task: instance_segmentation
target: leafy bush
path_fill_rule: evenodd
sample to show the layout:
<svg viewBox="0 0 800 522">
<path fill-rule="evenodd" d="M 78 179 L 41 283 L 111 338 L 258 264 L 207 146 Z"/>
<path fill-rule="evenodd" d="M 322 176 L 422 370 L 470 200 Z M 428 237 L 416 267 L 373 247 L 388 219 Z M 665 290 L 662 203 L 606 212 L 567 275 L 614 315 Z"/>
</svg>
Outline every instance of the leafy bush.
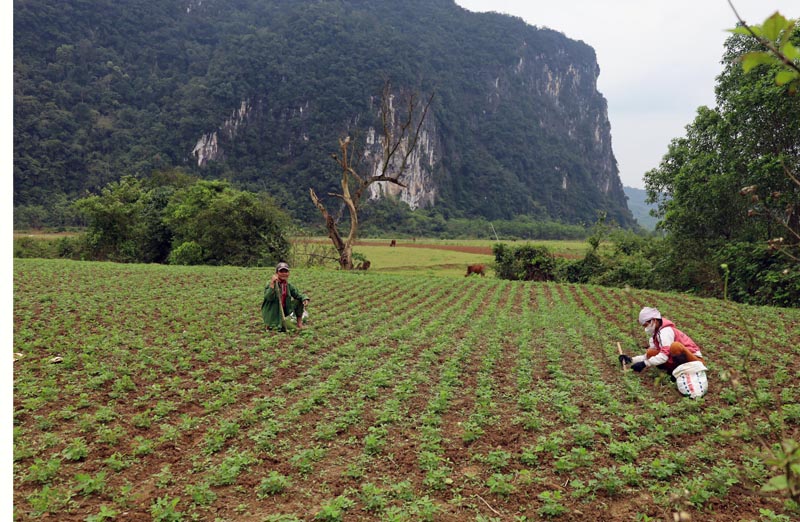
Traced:
<svg viewBox="0 0 800 522">
<path fill-rule="evenodd" d="M 177 191 L 166 208 L 164 220 L 172 232 L 175 242 L 195 241 L 202 249 L 203 264 L 215 265 L 262 266 L 273 265 L 289 255 L 289 243 L 282 233 L 289 221 L 268 196 L 234 190 L 225 182 L 200 181 L 195 184 Z"/>
<path fill-rule="evenodd" d="M 168 264 L 173 265 L 200 265 L 203 261 L 203 251 L 201 246 L 194 241 L 187 241 L 174 248 L 170 253 L 168 257 Z"/>
<path fill-rule="evenodd" d="M 730 271 L 728 286 L 729 297 L 733 300 L 740 302 L 759 305 L 796 306 L 800 305 L 800 272 L 795 263 L 786 256 L 770 251 L 765 244 L 744 242 L 726 244 L 720 248 L 714 259 L 718 264 L 726 263 Z"/>
<path fill-rule="evenodd" d="M 16 258 L 55 258 L 55 250 L 52 241 L 45 241 L 30 237 L 22 237 L 13 239 L 13 256 Z"/>
<path fill-rule="evenodd" d="M 289 256 L 289 243 L 285 236 L 289 220 L 268 195 L 235 190 L 224 181 L 198 181 L 178 174 L 148 180 L 126 177 L 103 188 L 100 194 L 82 198 L 75 203 L 75 208 L 86 220 L 88 227 L 84 239 L 78 243 L 61 243 L 57 249 L 64 257 L 131 262 L 252 266 L 269 266 Z M 20 243 L 19 254 L 33 249 L 33 243 Z"/>
<path fill-rule="evenodd" d="M 598 277 L 603 274 L 607 270 L 606 266 L 600 256 L 594 251 L 589 251 L 582 260 L 567 262 L 560 266 L 558 272 L 560 280 L 573 283 L 587 283 L 594 277 Z"/>
<path fill-rule="evenodd" d="M 55 238 L 43 236 L 44 237 L 29 236 L 14 238 L 13 243 L 13 257 L 18 258 L 37 258 L 52 259 L 61 258 L 79 260 L 85 259 L 89 257 L 89 251 L 85 234 L 74 236 L 67 236 Z"/>
<path fill-rule="evenodd" d="M 499 243 L 492 245 L 496 264 L 495 269 L 498 277 L 502 279 L 533 281 L 547 281 L 554 280 L 557 264 L 555 258 L 546 247 L 539 247 L 529 244 L 514 247 Z"/>
<path fill-rule="evenodd" d="M 597 284 L 605 286 L 622 287 L 628 285 L 635 288 L 650 288 L 653 270 L 653 265 L 650 260 L 639 254 L 640 255 L 624 255 L 613 258 L 613 262 L 605 265 L 605 269 L 598 275 L 589 277 L 589 282 L 593 284 Z"/>
</svg>

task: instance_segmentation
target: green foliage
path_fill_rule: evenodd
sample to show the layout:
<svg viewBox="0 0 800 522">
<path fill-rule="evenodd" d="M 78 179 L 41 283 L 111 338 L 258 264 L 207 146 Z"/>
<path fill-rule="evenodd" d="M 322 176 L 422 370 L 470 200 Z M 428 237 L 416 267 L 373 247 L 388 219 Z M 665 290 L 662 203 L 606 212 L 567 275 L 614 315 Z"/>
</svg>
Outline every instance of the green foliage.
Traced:
<svg viewBox="0 0 800 522">
<path fill-rule="evenodd" d="M 556 264 L 555 258 L 546 247 L 539 247 L 529 244 L 513 247 L 502 243 L 498 243 L 492 246 L 495 259 L 495 268 L 497 276 L 503 279 L 533 281 L 548 281 L 554 279 Z"/>
<path fill-rule="evenodd" d="M 74 236 L 66 236 L 54 238 L 45 238 L 25 236 L 19 238 L 15 237 L 13 241 L 13 257 L 18 258 L 61 258 L 79 260 L 83 260 L 90 257 L 90 249 L 87 243 L 85 235 L 81 234 Z"/>
<path fill-rule="evenodd" d="M 513 475 L 508 475 L 500 473 L 494 473 L 487 479 L 486 483 L 491 493 L 504 497 L 509 495 L 515 491 L 515 487 L 512 482 L 513 478 Z"/>
<path fill-rule="evenodd" d="M 150 507 L 150 512 L 154 521 L 163 522 L 180 522 L 183 518 L 183 514 L 177 510 L 177 505 L 180 501 L 180 497 L 172 498 L 167 496 L 157 498 L 155 502 Z"/>
<path fill-rule="evenodd" d="M 76 202 L 75 206 L 77 210 L 88 222 L 87 240 L 96 258 L 127 262 L 139 260 L 138 246 L 144 233 L 139 217 L 142 213 L 144 188 L 141 181 L 132 177 L 126 177 L 117 182 L 113 182 L 102 189 L 100 195 L 90 195 Z"/>
<path fill-rule="evenodd" d="M 581 224 L 570 224 L 518 214 L 511 219 L 494 219 L 490 221 L 483 217 L 464 218 L 463 212 L 435 207 L 431 209 L 421 208 L 412 211 L 406 203 L 392 198 L 386 198 L 379 200 L 366 202 L 360 212 L 360 237 L 385 237 L 393 235 L 397 237 L 433 237 L 447 239 L 469 238 L 492 239 L 499 237 L 506 240 L 584 239 L 588 234 L 585 226 Z"/>
<path fill-rule="evenodd" d="M 56 476 L 61 466 L 61 460 L 55 457 L 52 457 L 46 461 L 38 457 L 29 468 L 27 473 L 24 478 L 26 480 L 33 481 L 42 484 L 47 484 Z"/>
<path fill-rule="evenodd" d="M 267 477 L 263 478 L 258 487 L 258 498 L 264 498 L 284 492 L 292 483 L 290 478 L 272 469 Z"/>
<path fill-rule="evenodd" d="M 103 492 L 106 487 L 106 472 L 100 472 L 93 477 L 91 475 L 83 473 L 76 474 L 75 479 L 77 484 L 75 489 L 84 495 L 87 495 L 98 492 Z"/>
<path fill-rule="evenodd" d="M 233 484 L 238 476 L 245 470 L 258 461 L 255 458 L 246 452 L 234 452 L 233 454 L 225 458 L 216 468 L 209 481 L 211 485 L 216 486 Z"/>
<path fill-rule="evenodd" d="M 695 291 L 704 295 L 720 295 L 723 283 L 718 267 L 725 262 L 731 267 L 731 283 L 740 287 L 728 288 L 732 298 L 746 302 L 797 306 L 796 283 L 796 262 L 774 260 L 763 251 L 736 246 L 734 259 L 729 244 L 765 243 L 779 236 L 788 235 L 787 242 L 797 243 L 800 239 L 786 230 L 800 230 L 800 186 L 787 173 L 800 171 L 798 140 L 800 133 L 800 98 L 787 95 L 786 85 L 776 85 L 773 78 L 778 65 L 768 65 L 761 54 L 760 42 L 745 36 L 746 30 L 740 27 L 725 43 L 724 68 L 717 80 L 715 109 L 701 107 L 684 137 L 673 140 L 659 167 L 646 173 L 645 180 L 650 201 L 657 203 L 661 228 L 669 233 L 662 247 L 662 257 L 653 263 L 662 288 Z M 773 17 L 760 32 L 785 42 L 796 41 L 799 36 L 790 34 L 788 22 Z M 760 296 L 753 286 L 733 274 L 734 270 L 765 287 Z M 740 67 L 739 59 L 746 55 L 747 73 Z M 776 287 L 789 282 L 788 292 Z"/>
<path fill-rule="evenodd" d="M 37 516 L 47 513 L 54 514 L 67 510 L 72 502 L 73 493 L 63 488 L 46 485 L 41 488 L 30 495 L 26 499 L 29 503 L 32 509 L 32 515 Z"/>
<path fill-rule="evenodd" d="M 541 515 L 547 517 L 557 517 L 565 513 L 568 509 L 561 503 L 562 499 L 562 495 L 560 491 L 557 490 L 553 491 L 545 491 L 539 494 L 538 497 L 543 503 L 537 512 Z"/>
<path fill-rule="evenodd" d="M 101 505 L 99 511 L 86 517 L 86 522 L 102 522 L 108 520 L 114 520 L 120 513 L 116 510 L 106 505 Z"/>
<path fill-rule="evenodd" d="M 288 223 L 271 200 L 267 197 L 231 189 L 226 182 L 199 181 L 195 184 L 177 191 L 165 209 L 165 222 L 174 233 L 173 242 L 179 245 L 192 240 L 201 248 L 203 264 L 226 264 L 244 266 L 265 266 L 273 265 L 288 255 L 289 245 L 282 232 Z"/>
<path fill-rule="evenodd" d="M 86 442 L 82 437 L 78 437 L 70 442 L 61 453 L 67 460 L 74 461 L 83 460 L 88 454 L 88 446 Z"/>
<path fill-rule="evenodd" d="M 167 259 L 168 264 L 175 265 L 199 265 L 203 264 L 204 257 L 202 248 L 196 241 L 187 241 L 180 244 L 171 251 Z"/>
<path fill-rule="evenodd" d="M 193 503 L 200 506 L 208 506 L 216 500 L 217 495 L 211 488 L 210 484 L 207 482 L 203 482 L 198 484 L 191 484 L 186 486 L 185 491 L 192 499 Z"/>
<path fill-rule="evenodd" d="M 154 177 L 147 181 L 126 177 L 105 187 L 99 195 L 91 195 L 77 201 L 75 206 L 88 223 L 86 235 L 87 248 L 94 259 L 130 262 L 151 262 L 192 265 L 198 264 L 252 266 L 272 265 L 289 255 L 289 242 L 284 236 L 289 220 L 268 196 L 235 190 L 226 182 L 189 180 L 179 175 Z"/>
<path fill-rule="evenodd" d="M 728 279 L 727 288 L 729 297 L 736 301 L 754 304 L 768 304 L 780 306 L 797 306 L 800 302 L 800 274 L 793 262 L 779 253 L 772 250 L 765 244 L 737 243 L 722 244 L 714 257 L 728 266 Z"/>
<path fill-rule="evenodd" d="M 761 65 L 772 66 L 775 71 L 775 84 L 781 86 L 786 86 L 789 94 L 795 94 L 800 83 L 800 48 L 793 41 L 793 36 L 798 30 L 798 20 L 788 19 L 777 12 L 764 21 L 762 25 L 740 26 L 730 31 L 735 34 L 755 37 L 769 49 L 765 51 L 752 51 L 741 55 L 741 64 L 745 73 Z"/>
<path fill-rule="evenodd" d="M 767 464 L 774 466 L 782 473 L 773 477 L 762 487 L 762 491 L 768 492 L 773 491 L 786 491 L 791 498 L 796 499 L 800 498 L 800 444 L 793 440 L 789 439 L 784 439 L 780 445 L 776 445 L 772 452 L 772 456 L 767 460 Z"/>
<path fill-rule="evenodd" d="M 342 521 L 344 518 L 344 512 L 353 507 L 354 503 L 351 499 L 344 495 L 341 495 L 333 499 L 329 500 L 322 504 L 320 509 L 315 516 L 314 520 L 333 522 Z"/>
</svg>

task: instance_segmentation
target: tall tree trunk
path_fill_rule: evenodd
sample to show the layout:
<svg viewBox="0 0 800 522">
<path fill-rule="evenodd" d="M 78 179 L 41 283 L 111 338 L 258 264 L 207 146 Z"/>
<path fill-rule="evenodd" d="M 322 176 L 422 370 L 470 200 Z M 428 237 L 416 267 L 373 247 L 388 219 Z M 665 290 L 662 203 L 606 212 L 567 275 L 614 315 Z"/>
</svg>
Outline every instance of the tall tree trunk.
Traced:
<svg viewBox="0 0 800 522">
<path fill-rule="evenodd" d="M 353 269 L 352 256 L 352 245 L 342 239 L 337 227 L 336 222 L 319 199 L 312 187 L 310 193 L 311 200 L 320 211 L 325 221 L 325 224 L 328 231 L 328 235 L 337 251 L 339 255 L 338 261 L 341 269 L 348 270 Z M 351 225 L 351 235 L 353 233 Z"/>
</svg>

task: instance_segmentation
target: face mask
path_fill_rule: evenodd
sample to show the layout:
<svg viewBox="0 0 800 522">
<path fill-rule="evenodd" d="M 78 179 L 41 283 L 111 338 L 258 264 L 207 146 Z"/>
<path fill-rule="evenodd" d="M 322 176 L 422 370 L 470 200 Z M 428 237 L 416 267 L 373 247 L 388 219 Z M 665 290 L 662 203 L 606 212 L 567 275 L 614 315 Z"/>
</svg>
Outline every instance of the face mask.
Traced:
<svg viewBox="0 0 800 522">
<path fill-rule="evenodd" d="M 649 335 L 647 336 L 652 336 L 655 332 L 655 325 L 649 325 L 643 329 L 645 330 L 645 332 Z"/>
</svg>

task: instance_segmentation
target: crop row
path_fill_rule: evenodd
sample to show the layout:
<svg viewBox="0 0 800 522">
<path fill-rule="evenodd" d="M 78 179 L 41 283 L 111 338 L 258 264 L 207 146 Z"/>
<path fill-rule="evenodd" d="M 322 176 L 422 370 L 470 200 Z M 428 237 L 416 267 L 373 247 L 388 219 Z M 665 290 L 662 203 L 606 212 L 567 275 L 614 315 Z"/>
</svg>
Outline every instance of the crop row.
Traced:
<svg viewBox="0 0 800 522">
<path fill-rule="evenodd" d="M 14 365 L 14 444 L 15 518 L 22 520 L 55 513 L 62 520 L 105 520 L 128 512 L 159 520 L 302 520 L 377 519 L 390 520 L 573 517 L 614 504 L 624 519 L 656 517 L 671 509 L 703 510 L 710 519 L 734 502 L 744 517 L 793 510 L 777 500 L 748 494 L 771 477 L 761 446 L 800 434 L 799 371 L 793 362 L 800 349 L 800 314 L 793 310 L 744 307 L 691 297 L 588 286 L 521 283 L 487 279 L 449 279 L 297 270 L 291 279 L 312 297 L 306 330 L 286 333 L 266 332 L 258 310 L 268 270 L 173 267 L 25 260 L 15 262 L 14 351 L 24 354 Z M 645 341 L 634 317 L 642 305 L 655 305 L 700 343 L 709 361 L 711 393 L 701 401 L 683 399 L 664 375 L 622 373 L 617 362 L 617 341 L 631 353 Z"/>
</svg>

